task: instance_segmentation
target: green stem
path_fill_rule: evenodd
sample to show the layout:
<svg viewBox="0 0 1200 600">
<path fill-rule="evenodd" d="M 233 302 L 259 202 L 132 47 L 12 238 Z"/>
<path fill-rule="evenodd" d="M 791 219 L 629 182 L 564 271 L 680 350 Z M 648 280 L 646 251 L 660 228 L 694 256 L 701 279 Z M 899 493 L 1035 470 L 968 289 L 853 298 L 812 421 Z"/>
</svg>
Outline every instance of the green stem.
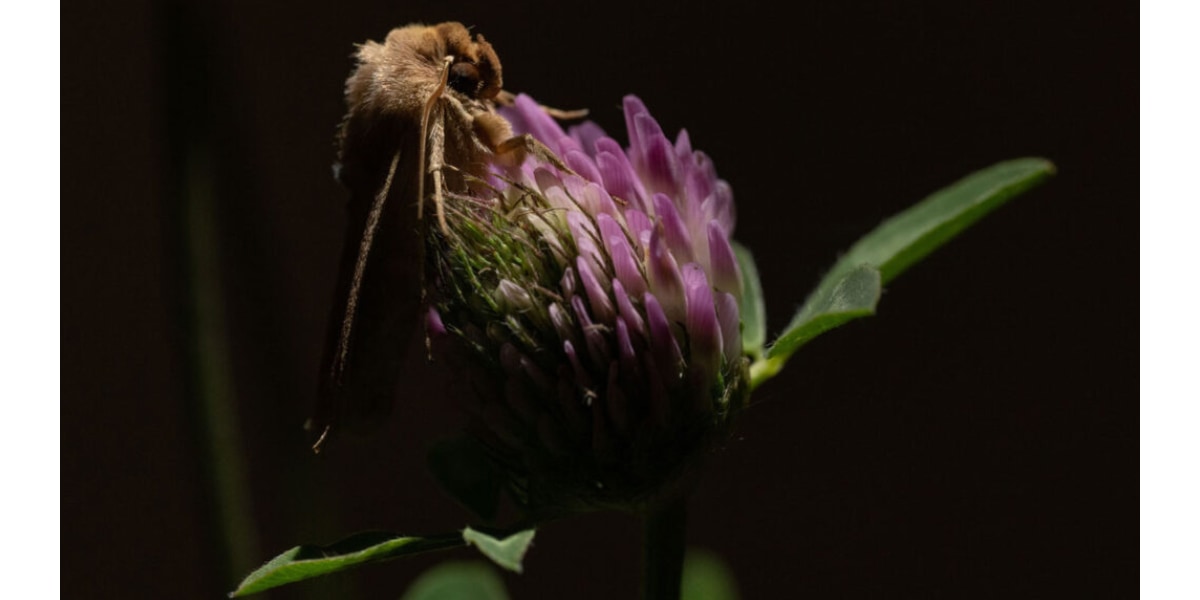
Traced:
<svg viewBox="0 0 1200 600">
<path fill-rule="evenodd" d="M 645 545 L 644 600 L 679 600 L 686 534 L 686 495 L 682 496 L 651 512 L 646 516 L 645 527 Z"/>
</svg>

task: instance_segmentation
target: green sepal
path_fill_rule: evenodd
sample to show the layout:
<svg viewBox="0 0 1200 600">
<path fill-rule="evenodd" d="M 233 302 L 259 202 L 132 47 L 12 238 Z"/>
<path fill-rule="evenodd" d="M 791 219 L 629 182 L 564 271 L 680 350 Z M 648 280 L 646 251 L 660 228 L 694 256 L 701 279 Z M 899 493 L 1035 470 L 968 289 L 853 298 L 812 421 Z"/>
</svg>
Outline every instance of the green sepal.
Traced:
<svg viewBox="0 0 1200 600">
<path fill-rule="evenodd" d="M 766 340 L 766 314 L 761 284 L 753 256 L 749 249 L 737 242 L 731 242 L 742 277 L 740 313 L 742 328 L 742 339 L 743 353 L 755 360 L 761 357 Z"/>
<path fill-rule="evenodd" d="M 501 539 L 467 527 L 462 531 L 462 540 L 466 543 L 474 546 L 482 553 L 498 565 L 506 569 L 520 574 L 523 569 L 522 561 L 533 540 L 536 530 L 530 529 L 511 534 Z"/>
</svg>

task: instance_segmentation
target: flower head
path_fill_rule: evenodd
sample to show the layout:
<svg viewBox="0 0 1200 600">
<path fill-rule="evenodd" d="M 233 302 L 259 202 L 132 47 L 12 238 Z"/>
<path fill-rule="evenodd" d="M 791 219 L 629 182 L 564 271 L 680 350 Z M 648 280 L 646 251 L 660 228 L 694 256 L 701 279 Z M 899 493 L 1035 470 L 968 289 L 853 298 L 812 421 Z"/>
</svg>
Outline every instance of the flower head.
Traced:
<svg viewBox="0 0 1200 600">
<path fill-rule="evenodd" d="M 490 195 L 450 198 L 450 235 L 432 237 L 433 306 L 430 330 L 473 375 L 472 430 L 509 474 L 518 495 L 527 505 L 572 510 L 610 506 L 633 508 L 648 506 L 685 483 L 694 461 L 721 438 L 746 397 L 746 362 L 742 354 L 739 314 L 741 278 L 730 241 L 734 223 L 732 192 L 704 153 L 692 149 L 686 131 L 671 142 L 638 98 L 629 95 L 623 102 L 630 146 L 623 148 L 590 121 L 565 131 L 532 99 L 522 95 L 504 112 L 517 134 L 531 134 L 563 160 L 567 172 L 533 156 L 517 168 L 494 167 Z"/>
</svg>

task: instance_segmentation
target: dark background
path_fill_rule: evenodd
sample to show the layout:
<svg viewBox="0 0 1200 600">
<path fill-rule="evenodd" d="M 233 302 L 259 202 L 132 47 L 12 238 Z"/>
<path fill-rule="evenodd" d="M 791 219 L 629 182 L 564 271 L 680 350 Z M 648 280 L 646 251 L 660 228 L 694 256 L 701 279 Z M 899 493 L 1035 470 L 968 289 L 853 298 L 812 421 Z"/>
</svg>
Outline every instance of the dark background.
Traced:
<svg viewBox="0 0 1200 600">
<path fill-rule="evenodd" d="M 684 126 L 734 188 L 740 217 L 736 236 L 756 251 L 775 333 L 838 253 L 880 220 L 971 171 L 1006 158 L 1040 154 L 1057 162 L 1059 176 L 998 212 L 887 287 L 878 315 L 823 337 L 796 355 L 784 374 L 759 391 L 729 444 L 716 456 L 692 503 L 689 542 L 719 554 L 733 568 L 745 597 L 1131 597 L 1136 594 L 1137 422 L 1137 4 L 860 2 L 800 4 L 789 15 L 744 1 L 703 8 L 684 2 L 536 6 L 522 2 L 195 2 L 78 3 L 62 12 L 63 587 L 66 597 L 220 598 L 251 568 L 297 542 L 327 542 L 363 528 L 427 534 L 459 528 L 469 516 L 443 497 L 423 468 L 424 444 L 452 431 L 458 419 L 439 379 L 411 364 L 412 385 L 382 433 L 340 443 L 319 460 L 309 452 L 301 425 L 309 413 L 341 241 L 343 193 L 331 177 L 332 141 L 353 42 L 382 38 L 393 25 L 456 19 L 487 35 L 503 60 L 506 86 L 562 108 L 589 107 L 595 120 L 623 140 L 620 98 L 637 92 L 670 134 Z M 630 516 L 603 513 L 556 524 L 540 531 L 523 576 L 507 576 L 515 598 L 629 598 L 638 595 L 640 525 Z M 271 593 L 274 598 L 396 598 L 414 577 L 443 558 L 474 558 L 463 551 L 380 565 Z"/>
</svg>

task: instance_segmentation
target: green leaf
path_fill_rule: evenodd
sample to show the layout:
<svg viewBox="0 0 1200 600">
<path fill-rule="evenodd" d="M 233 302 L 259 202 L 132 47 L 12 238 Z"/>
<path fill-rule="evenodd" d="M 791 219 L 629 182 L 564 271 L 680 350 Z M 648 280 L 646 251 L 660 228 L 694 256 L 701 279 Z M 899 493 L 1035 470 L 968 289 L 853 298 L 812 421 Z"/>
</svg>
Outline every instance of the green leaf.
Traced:
<svg viewBox="0 0 1200 600">
<path fill-rule="evenodd" d="M 295 547 L 279 555 L 246 577 L 235 591 L 231 592 L 230 597 L 245 596 L 290 583 L 352 568 L 365 563 L 387 560 L 429 551 L 446 549 L 464 546 L 464 540 L 457 533 L 423 538 L 400 536 L 394 534 L 378 532 L 370 532 L 355 535 L 329 546 L 304 545 Z"/>
<path fill-rule="evenodd" d="M 869 264 L 879 268 L 884 285 L 965 229 L 1012 198 L 1045 181 L 1056 171 L 1053 164 L 1042 158 L 1024 158 L 999 163 L 970 175 L 939 191 L 912 207 L 892 217 L 857 242 L 835 265 L 827 277 L 836 277 L 862 264 Z"/>
<path fill-rule="evenodd" d="M 881 287 L 978 220 L 1010 199 L 1044 181 L 1055 172 L 1053 164 L 1041 158 L 1025 158 L 1000 163 L 970 175 L 887 220 L 852 246 L 823 279 L 784 331 L 768 350 L 765 357 L 751 365 L 751 388 L 756 387 L 779 372 L 786 361 L 797 349 L 820 334 L 853 319 L 873 314 Z"/>
<path fill-rule="evenodd" d="M 716 555 L 703 550 L 689 549 L 685 558 L 682 575 L 681 600 L 737 600 L 739 596 L 735 579 L 730 570 Z"/>
<path fill-rule="evenodd" d="M 509 600 L 503 580 L 490 566 L 482 562 L 447 562 L 433 568 L 421 575 L 409 588 L 401 600 Z"/>
<path fill-rule="evenodd" d="M 455 499 L 472 512 L 488 522 L 496 516 L 503 481 L 503 477 L 494 466 L 483 447 L 471 437 L 463 436 L 437 442 L 430 449 L 427 456 L 428 467 L 439 484 Z"/>
<path fill-rule="evenodd" d="M 467 527 L 462 531 L 462 540 L 468 544 L 476 546 L 483 554 L 500 566 L 511 571 L 518 573 L 522 572 L 522 560 L 534 537 L 536 530 L 530 529 L 516 533 L 502 539 L 498 539 L 487 534 Z"/>
<path fill-rule="evenodd" d="M 766 315 L 760 279 L 752 254 L 746 247 L 736 242 L 732 243 L 743 279 L 741 309 L 743 353 L 754 358 L 760 358 L 766 340 Z"/>
<path fill-rule="evenodd" d="M 791 354 L 813 338 L 848 321 L 874 314 L 881 292 L 881 277 L 879 271 L 869 265 L 864 265 L 842 275 L 838 280 L 826 279 L 808 299 L 785 330 L 768 351 L 766 358 L 751 364 L 751 387 L 755 388 L 763 382 L 777 374 Z"/>
</svg>

